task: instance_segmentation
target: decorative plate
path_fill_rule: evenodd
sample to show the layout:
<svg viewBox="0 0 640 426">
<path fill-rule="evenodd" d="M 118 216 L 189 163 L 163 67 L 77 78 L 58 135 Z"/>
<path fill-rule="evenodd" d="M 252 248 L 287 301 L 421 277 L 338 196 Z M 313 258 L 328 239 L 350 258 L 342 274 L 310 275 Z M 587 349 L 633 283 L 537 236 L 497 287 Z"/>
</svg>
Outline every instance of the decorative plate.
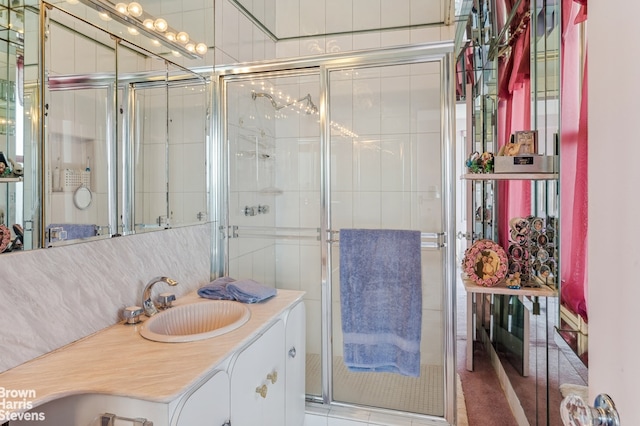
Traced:
<svg viewBox="0 0 640 426">
<path fill-rule="evenodd" d="M 0 253 L 4 252 L 7 248 L 9 244 L 11 241 L 11 231 L 4 225 L 0 225 Z"/>
<path fill-rule="evenodd" d="M 490 287 L 494 286 L 504 279 L 507 272 L 508 264 L 507 256 L 503 248 L 493 241 L 486 239 L 475 241 L 471 247 L 467 249 L 463 263 L 463 270 L 472 281 L 479 286 Z"/>
</svg>

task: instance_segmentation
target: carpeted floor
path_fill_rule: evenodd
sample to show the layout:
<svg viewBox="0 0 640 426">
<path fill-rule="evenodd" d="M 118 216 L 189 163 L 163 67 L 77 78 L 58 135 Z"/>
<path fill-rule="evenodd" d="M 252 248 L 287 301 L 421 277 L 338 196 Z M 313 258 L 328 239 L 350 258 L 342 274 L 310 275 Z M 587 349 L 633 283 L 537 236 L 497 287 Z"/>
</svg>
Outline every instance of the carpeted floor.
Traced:
<svg viewBox="0 0 640 426">
<path fill-rule="evenodd" d="M 456 308 L 457 334 L 456 348 L 457 356 L 457 371 L 461 381 L 469 426 L 519 426 L 512 413 L 489 357 L 482 343 L 478 342 L 474 343 L 474 372 L 469 372 L 466 367 L 466 350 L 467 346 L 466 329 L 466 293 L 461 282 L 457 286 L 457 304 Z"/>
<path fill-rule="evenodd" d="M 525 417 L 521 423 L 539 426 L 558 426 L 562 424 L 560 419 L 559 408 L 562 397 L 561 386 L 566 387 L 570 384 L 582 386 L 586 385 L 586 370 L 572 351 L 553 338 L 553 318 L 547 324 L 538 317 L 532 321 L 530 360 L 529 366 L 530 372 L 529 377 L 523 377 L 511 363 L 503 360 L 502 365 L 505 373 L 512 386 Z M 518 425 L 516 418 L 512 412 L 485 347 L 481 342 L 474 342 L 474 372 L 466 371 L 466 294 L 460 282 L 457 289 L 457 367 L 465 397 L 469 426 L 505 426 Z M 544 326 L 549 327 L 550 342 L 546 342 L 544 335 Z M 550 299 L 549 311 L 554 313 L 553 299 Z M 546 390 L 547 379 L 549 384 L 548 395 Z M 550 410 L 547 414 L 547 399 Z"/>
<path fill-rule="evenodd" d="M 490 360 L 481 344 L 476 344 L 474 351 L 474 372 L 469 372 L 466 368 L 466 360 L 464 355 L 466 350 L 466 335 L 464 339 L 458 339 L 457 345 L 458 357 L 458 374 L 461 380 L 469 426 L 519 426 L 511 411 Z"/>
</svg>

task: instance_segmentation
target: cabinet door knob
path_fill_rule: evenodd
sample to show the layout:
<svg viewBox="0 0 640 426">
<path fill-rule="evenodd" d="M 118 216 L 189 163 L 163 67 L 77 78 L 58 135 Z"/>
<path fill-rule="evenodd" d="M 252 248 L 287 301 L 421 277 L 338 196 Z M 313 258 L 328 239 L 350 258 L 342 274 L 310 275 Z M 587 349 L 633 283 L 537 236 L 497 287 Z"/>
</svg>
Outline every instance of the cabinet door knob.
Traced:
<svg viewBox="0 0 640 426">
<path fill-rule="evenodd" d="M 272 384 L 275 384 L 277 381 L 278 376 L 277 371 L 273 371 L 273 372 L 268 374 L 267 377 L 267 379 L 271 381 Z"/>
<path fill-rule="evenodd" d="M 589 406 L 582 397 L 574 394 L 570 394 L 562 400 L 560 410 L 562 420 L 564 425 L 587 426 L 620 426 L 620 421 L 619 414 L 612 399 L 606 394 L 600 394 L 596 397 L 595 402 L 593 407 Z"/>
<path fill-rule="evenodd" d="M 266 398 L 268 389 L 266 385 L 263 385 L 256 388 L 256 393 L 260 394 L 260 395 L 262 398 Z"/>
<path fill-rule="evenodd" d="M 296 357 L 297 352 L 295 346 L 288 351 L 288 353 L 289 357 L 294 358 Z"/>
</svg>

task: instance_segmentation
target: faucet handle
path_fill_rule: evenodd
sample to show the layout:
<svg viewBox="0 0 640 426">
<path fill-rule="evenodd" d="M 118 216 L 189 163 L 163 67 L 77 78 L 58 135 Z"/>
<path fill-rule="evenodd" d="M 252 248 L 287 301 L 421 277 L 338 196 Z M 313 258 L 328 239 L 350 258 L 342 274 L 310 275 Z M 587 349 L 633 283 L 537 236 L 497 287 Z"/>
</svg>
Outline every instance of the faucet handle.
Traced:
<svg viewBox="0 0 640 426">
<path fill-rule="evenodd" d="M 172 306 L 172 302 L 176 300 L 176 298 L 175 294 L 167 292 L 159 294 L 157 301 L 159 305 L 158 308 L 163 309 L 167 309 L 171 307 Z"/>
<path fill-rule="evenodd" d="M 123 315 L 126 324 L 135 324 L 140 322 L 140 317 L 143 313 L 143 309 L 138 306 L 128 306 L 123 311 Z"/>
</svg>

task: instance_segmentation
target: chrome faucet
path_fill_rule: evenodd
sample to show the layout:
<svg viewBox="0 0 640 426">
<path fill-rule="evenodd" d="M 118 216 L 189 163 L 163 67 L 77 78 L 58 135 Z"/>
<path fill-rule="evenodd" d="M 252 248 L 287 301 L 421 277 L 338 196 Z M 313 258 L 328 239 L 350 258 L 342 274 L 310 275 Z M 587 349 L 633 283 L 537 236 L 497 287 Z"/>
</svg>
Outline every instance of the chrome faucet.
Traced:
<svg viewBox="0 0 640 426">
<path fill-rule="evenodd" d="M 158 309 L 154 303 L 151 298 L 151 292 L 152 288 L 156 283 L 161 282 L 165 282 L 171 286 L 175 286 L 179 283 L 175 280 L 167 277 L 160 276 L 152 279 L 148 282 L 144 289 L 142 296 L 142 306 L 145 313 L 148 317 L 150 317 L 158 313 Z"/>
</svg>

